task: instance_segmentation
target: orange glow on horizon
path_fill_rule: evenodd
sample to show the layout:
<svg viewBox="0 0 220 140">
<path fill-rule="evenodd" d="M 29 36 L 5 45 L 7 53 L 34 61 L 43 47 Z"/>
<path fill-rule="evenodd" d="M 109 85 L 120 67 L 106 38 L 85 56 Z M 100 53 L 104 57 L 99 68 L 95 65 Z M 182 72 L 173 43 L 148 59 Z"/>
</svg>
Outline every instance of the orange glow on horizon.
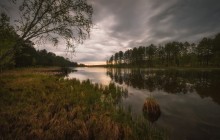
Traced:
<svg viewBox="0 0 220 140">
<path fill-rule="evenodd" d="M 104 61 L 89 61 L 85 62 L 78 62 L 78 64 L 82 63 L 80 64 L 91 65 L 106 65 L 106 62 Z"/>
</svg>

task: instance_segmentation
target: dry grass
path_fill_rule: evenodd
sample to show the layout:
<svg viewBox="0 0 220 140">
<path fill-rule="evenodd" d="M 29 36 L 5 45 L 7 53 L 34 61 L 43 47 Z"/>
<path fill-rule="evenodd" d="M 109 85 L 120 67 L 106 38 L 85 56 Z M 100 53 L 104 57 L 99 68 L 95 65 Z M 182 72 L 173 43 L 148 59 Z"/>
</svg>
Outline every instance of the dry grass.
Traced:
<svg viewBox="0 0 220 140">
<path fill-rule="evenodd" d="M 154 122 L 158 119 L 161 114 L 160 107 L 159 105 L 154 98 L 149 97 L 149 98 L 146 99 L 144 104 L 143 107 L 143 111 L 144 115 L 150 122 Z"/>
<path fill-rule="evenodd" d="M 88 81 L 81 82 L 75 79 L 71 80 L 65 80 L 56 76 L 46 75 L 43 73 L 36 73 L 36 69 L 22 69 L 18 70 L 14 70 L 6 72 L 0 74 L 0 139 L 72 139 L 76 140 L 93 139 L 113 139 L 111 140 L 120 139 L 165 139 L 165 136 L 162 131 L 149 127 L 148 122 L 137 120 L 133 120 L 131 116 L 122 109 L 117 107 L 117 103 L 124 91 L 113 84 L 107 86 L 95 85 Z"/>
</svg>

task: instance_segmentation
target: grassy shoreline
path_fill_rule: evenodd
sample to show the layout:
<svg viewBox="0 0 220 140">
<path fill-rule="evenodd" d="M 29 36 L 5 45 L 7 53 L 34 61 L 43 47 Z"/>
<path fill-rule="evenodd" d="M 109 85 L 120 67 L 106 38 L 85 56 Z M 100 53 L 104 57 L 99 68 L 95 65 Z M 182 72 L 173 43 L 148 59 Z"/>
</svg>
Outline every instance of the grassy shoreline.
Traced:
<svg viewBox="0 0 220 140">
<path fill-rule="evenodd" d="M 75 79 L 69 80 L 65 80 L 59 76 L 42 72 L 42 69 L 28 68 L 30 69 L 20 69 L 4 72 L 0 74 L 0 129 L 1 127 L 0 136 L 1 139 L 79 139 L 159 139 L 167 139 L 167 136 L 164 130 L 160 130 L 142 118 L 136 119 L 134 120 L 129 112 L 125 112 L 117 103 L 123 95 L 125 91 L 113 84 L 106 86 L 91 83 L 90 81 L 85 81 L 81 82 Z"/>
</svg>

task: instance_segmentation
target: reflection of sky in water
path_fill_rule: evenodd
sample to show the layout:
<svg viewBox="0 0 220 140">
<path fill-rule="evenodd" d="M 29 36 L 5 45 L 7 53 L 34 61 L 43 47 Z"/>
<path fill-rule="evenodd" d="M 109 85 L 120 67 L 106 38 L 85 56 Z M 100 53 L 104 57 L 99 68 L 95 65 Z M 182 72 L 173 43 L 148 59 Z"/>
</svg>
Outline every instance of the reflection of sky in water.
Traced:
<svg viewBox="0 0 220 140">
<path fill-rule="evenodd" d="M 176 94 L 164 95 L 160 94 L 160 92 L 156 92 L 158 93 L 155 93 L 155 97 L 159 102 L 162 112 L 163 112 L 160 119 L 157 121 L 158 125 L 162 126 L 165 128 L 167 128 L 173 132 L 174 137 L 178 137 L 179 136 L 192 139 L 207 139 L 212 138 L 212 137 L 217 139 L 217 137 L 220 138 L 220 119 L 219 121 L 220 113 L 219 107 L 220 106 L 215 103 L 209 98 L 201 99 L 201 97 L 197 94 L 196 93 L 184 94 L 174 95 Z M 215 134 L 216 136 L 212 136 L 212 134 Z"/>
<path fill-rule="evenodd" d="M 145 99 L 150 96 L 155 98 L 160 106 L 161 112 L 161 116 L 155 124 L 156 125 L 169 130 L 171 134 L 171 139 L 195 139 L 202 140 L 211 139 L 215 140 L 220 139 L 220 105 L 213 101 L 211 97 L 200 98 L 202 97 L 195 91 L 191 91 L 186 94 L 179 93 L 177 94 L 170 94 L 166 92 L 162 89 L 156 89 L 151 92 L 146 89 L 141 89 L 135 88 L 127 85 L 123 82 L 122 86 L 128 89 L 128 93 L 129 93 L 127 98 L 123 98 L 123 103 L 126 108 L 130 106 L 134 114 L 142 114 L 142 109 Z M 110 82 L 116 82 L 106 75 L 107 70 L 104 68 L 77 68 L 77 72 L 71 73 L 68 76 L 68 78 L 76 78 L 82 80 L 90 79 L 94 83 L 100 83 L 106 85 Z M 127 72 L 131 72 L 127 69 L 121 73 Z M 116 83 L 117 85 L 121 84 Z M 145 75 L 146 77 L 149 75 Z"/>
<path fill-rule="evenodd" d="M 106 75 L 106 69 L 94 68 L 76 68 L 77 72 L 70 73 L 67 78 L 75 78 L 81 80 L 85 80 L 89 79 L 94 83 L 99 83 L 104 85 L 108 85 L 110 83 L 111 79 L 110 77 Z"/>
</svg>

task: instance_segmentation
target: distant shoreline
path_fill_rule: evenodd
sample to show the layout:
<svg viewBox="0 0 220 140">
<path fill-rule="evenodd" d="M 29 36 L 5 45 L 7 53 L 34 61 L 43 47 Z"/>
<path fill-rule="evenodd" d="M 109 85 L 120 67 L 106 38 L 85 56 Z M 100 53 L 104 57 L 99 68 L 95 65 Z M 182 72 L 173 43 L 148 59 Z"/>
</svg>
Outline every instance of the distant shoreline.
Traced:
<svg viewBox="0 0 220 140">
<path fill-rule="evenodd" d="M 143 69 L 141 68 L 152 69 L 219 69 L 220 71 L 220 67 L 210 67 L 212 66 L 208 67 L 180 67 L 182 66 L 178 67 L 172 67 L 174 66 L 170 67 L 169 66 L 167 67 L 163 66 L 165 67 L 155 67 L 157 66 L 153 67 L 149 67 L 135 66 L 114 66 L 100 65 L 87 65 L 83 67 L 97 67 L 112 68 L 136 68 L 134 69 L 138 68 Z"/>
</svg>

